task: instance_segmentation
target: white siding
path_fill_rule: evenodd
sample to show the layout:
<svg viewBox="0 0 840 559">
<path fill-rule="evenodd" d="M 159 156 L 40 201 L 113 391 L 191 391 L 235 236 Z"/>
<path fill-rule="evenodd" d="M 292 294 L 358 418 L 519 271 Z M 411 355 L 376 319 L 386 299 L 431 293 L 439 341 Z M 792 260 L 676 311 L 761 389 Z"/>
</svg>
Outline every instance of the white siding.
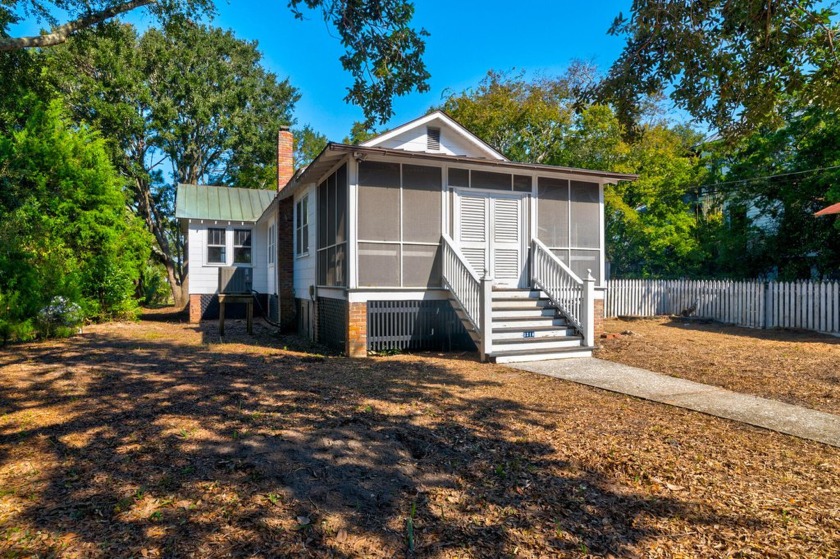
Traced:
<svg viewBox="0 0 840 559">
<path fill-rule="evenodd" d="M 429 153 L 477 157 L 486 157 L 486 155 L 447 126 L 439 121 L 432 121 L 429 126 L 440 129 L 440 150 Z M 381 143 L 378 147 L 418 152 L 430 152 L 427 148 L 427 126 L 423 125 L 406 131 Z"/>
<path fill-rule="evenodd" d="M 254 282 L 253 289 L 260 293 L 269 293 L 272 286 L 268 281 L 267 260 L 267 222 L 253 225 L 252 245 L 253 257 L 252 265 L 254 268 Z"/>
<path fill-rule="evenodd" d="M 233 266 L 233 229 L 252 229 L 252 265 L 254 269 L 254 290 L 264 294 L 268 288 L 266 268 L 267 255 L 266 250 L 266 237 L 267 225 L 258 226 L 253 223 L 239 224 L 193 221 L 188 224 L 187 230 L 189 277 L 189 294 L 213 294 L 217 292 L 218 284 L 218 268 L 222 265 L 216 264 L 208 264 L 206 248 L 208 228 L 222 228 L 226 230 L 226 265 Z"/>
<path fill-rule="evenodd" d="M 317 233 L 318 229 L 317 216 L 317 189 L 313 183 L 295 192 L 294 198 L 295 208 L 298 202 L 304 195 L 309 195 L 308 208 L 309 222 L 309 253 L 305 256 L 295 256 L 294 265 L 294 287 L 295 297 L 305 299 L 309 297 L 309 287 L 316 284 L 316 277 Z M 278 242 L 291 242 L 293 247 L 297 247 L 297 223 L 295 223 L 293 238 L 286 240 L 282 239 Z"/>
</svg>

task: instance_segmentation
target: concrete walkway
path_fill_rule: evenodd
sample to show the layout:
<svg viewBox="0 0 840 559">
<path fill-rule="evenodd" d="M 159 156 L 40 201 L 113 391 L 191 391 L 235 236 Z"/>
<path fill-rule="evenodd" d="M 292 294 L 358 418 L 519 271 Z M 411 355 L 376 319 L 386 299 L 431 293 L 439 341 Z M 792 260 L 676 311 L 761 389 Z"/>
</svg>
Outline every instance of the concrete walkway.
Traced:
<svg viewBox="0 0 840 559">
<path fill-rule="evenodd" d="M 593 358 L 580 358 L 536 362 L 512 363 L 506 366 L 575 382 L 594 387 L 701 412 L 720 417 L 835 446 L 840 448 L 840 416 L 780 402 L 735 392 L 712 386 L 681 379 L 625 365 Z"/>
</svg>

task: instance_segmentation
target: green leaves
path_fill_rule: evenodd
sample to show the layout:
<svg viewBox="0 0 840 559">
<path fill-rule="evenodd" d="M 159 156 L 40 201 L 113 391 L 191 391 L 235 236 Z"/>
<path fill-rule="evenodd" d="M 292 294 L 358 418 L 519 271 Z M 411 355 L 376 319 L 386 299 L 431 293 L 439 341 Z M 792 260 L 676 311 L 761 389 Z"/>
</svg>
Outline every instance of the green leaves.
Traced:
<svg viewBox="0 0 840 559">
<path fill-rule="evenodd" d="M 30 116 L 19 130 L 0 132 L 0 160 L 5 162 L 0 172 L 4 194 L 0 210 L 0 297 L 16 303 L 0 310 L 0 318 L 11 322 L 31 320 L 55 297 L 63 297 L 69 302 L 80 303 L 88 318 L 132 316 L 135 310 L 134 284 L 149 253 L 149 238 L 138 221 L 126 211 L 121 179 L 111 165 L 102 140 L 87 127 L 75 127 L 67 117 L 59 101 L 46 104 L 30 96 L 26 101 Z"/>
<path fill-rule="evenodd" d="M 728 137 L 741 137 L 764 126 L 781 126 L 785 108 L 791 100 L 828 109 L 840 109 L 840 92 L 836 86 L 840 77 L 839 29 L 833 2 L 828 5 L 817 0 L 764 2 L 634 0 L 629 17 L 619 16 L 610 30 L 611 34 L 625 37 L 627 42 L 622 54 L 613 65 L 601 91 L 603 98 L 614 103 L 625 126 L 635 126 L 642 96 L 667 90 L 675 104 Z"/>
</svg>

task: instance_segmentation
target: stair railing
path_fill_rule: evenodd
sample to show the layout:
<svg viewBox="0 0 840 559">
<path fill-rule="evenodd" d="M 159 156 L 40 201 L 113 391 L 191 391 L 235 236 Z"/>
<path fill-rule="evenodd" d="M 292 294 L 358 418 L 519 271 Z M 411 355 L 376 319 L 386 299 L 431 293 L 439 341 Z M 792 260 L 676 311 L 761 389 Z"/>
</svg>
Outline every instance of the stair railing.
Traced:
<svg viewBox="0 0 840 559">
<path fill-rule="evenodd" d="M 594 345 L 594 280 L 589 269 L 587 279 L 581 279 L 565 264 L 551 252 L 545 244 L 535 238 L 532 242 L 532 263 L 531 278 L 533 286 L 542 290 L 547 294 L 552 304 L 562 312 L 566 318 L 583 336 L 585 345 L 590 347 Z"/>
<path fill-rule="evenodd" d="M 486 360 L 488 354 L 492 353 L 492 337 L 491 333 L 492 325 L 492 278 L 485 272 L 484 277 L 480 279 L 476 274 L 452 239 L 444 233 L 441 240 L 442 256 L 442 273 L 444 286 L 448 289 L 460 306 L 466 317 L 480 338 L 480 349 L 482 361 Z"/>
</svg>

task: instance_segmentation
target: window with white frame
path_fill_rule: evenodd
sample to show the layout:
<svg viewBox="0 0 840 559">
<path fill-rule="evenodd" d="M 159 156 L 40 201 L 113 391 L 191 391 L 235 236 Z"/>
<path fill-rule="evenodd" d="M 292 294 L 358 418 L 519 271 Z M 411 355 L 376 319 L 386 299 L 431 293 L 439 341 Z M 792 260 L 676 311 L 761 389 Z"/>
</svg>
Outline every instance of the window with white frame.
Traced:
<svg viewBox="0 0 840 559">
<path fill-rule="evenodd" d="M 308 201 L 309 194 L 302 197 L 296 204 L 296 255 L 304 255 L 309 253 Z"/>
<path fill-rule="evenodd" d="M 226 264 L 226 230 L 222 228 L 209 228 L 207 231 L 207 264 Z"/>
<path fill-rule="evenodd" d="M 234 229 L 233 260 L 234 264 L 252 264 L 252 233 L 250 229 Z"/>
<path fill-rule="evenodd" d="M 268 234 L 267 247 L 268 253 L 267 260 L 270 265 L 275 263 L 276 259 L 276 246 L 277 228 L 275 223 L 271 223 L 268 228 Z"/>
</svg>

